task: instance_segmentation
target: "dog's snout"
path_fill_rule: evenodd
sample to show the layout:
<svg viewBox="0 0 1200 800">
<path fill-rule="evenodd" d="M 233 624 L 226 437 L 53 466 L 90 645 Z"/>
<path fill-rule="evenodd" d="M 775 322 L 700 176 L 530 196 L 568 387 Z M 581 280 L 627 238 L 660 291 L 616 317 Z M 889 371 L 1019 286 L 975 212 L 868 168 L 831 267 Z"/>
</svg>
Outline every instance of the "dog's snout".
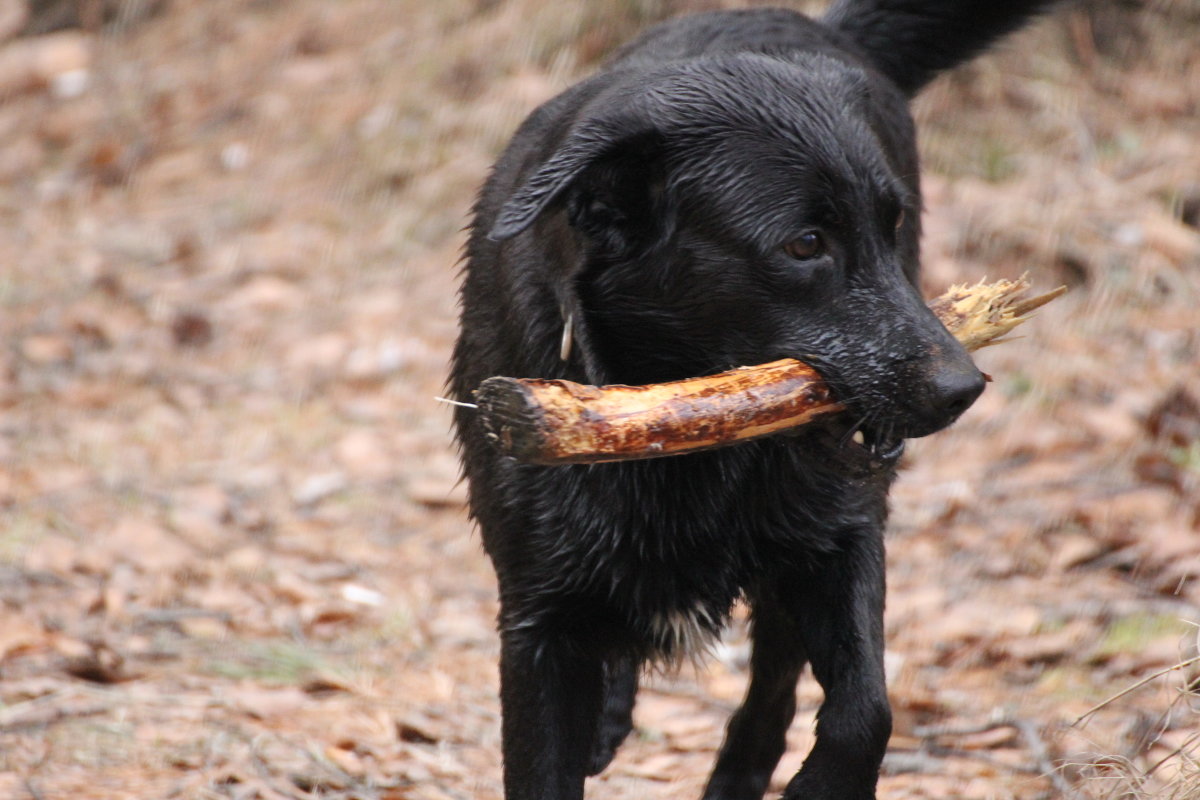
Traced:
<svg viewBox="0 0 1200 800">
<path fill-rule="evenodd" d="M 940 418 L 943 424 L 948 424 L 956 419 L 972 405 L 985 388 L 985 377 L 972 363 L 968 362 L 941 368 L 931 379 L 929 387 L 929 402 L 932 415 Z"/>
</svg>

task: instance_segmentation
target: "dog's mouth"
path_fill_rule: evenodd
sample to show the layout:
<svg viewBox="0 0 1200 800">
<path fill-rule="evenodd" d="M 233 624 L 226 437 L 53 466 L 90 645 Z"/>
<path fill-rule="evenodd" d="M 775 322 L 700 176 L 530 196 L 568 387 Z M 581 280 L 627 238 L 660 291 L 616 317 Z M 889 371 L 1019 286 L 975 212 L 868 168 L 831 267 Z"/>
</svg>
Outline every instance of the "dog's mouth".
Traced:
<svg viewBox="0 0 1200 800">
<path fill-rule="evenodd" d="M 823 424 L 813 424 L 797 430 L 797 434 L 809 436 L 812 448 L 826 466 L 860 477 L 867 477 L 891 471 L 897 466 L 905 450 L 905 439 L 897 435 L 851 423 L 840 417 Z"/>
<path fill-rule="evenodd" d="M 856 448 L 866 454 L 872 463 L 877 463 L 881 467 L 888 466 L 897 462 L 903 454 L 905 447 L 905 439 L 892 435 L 886 435 L 868 428 L 856 431 L 850 435 L 850 442 L 843 447 Z"/>
<path fill-rule="evenodd" d="M 906 431 L 903 424 L 873 424 L 880 416 L 878 408 L 873 412 L 857 403 L 846 402 L 847 410 L 815 425 L 808 426 L 815 439 L 814 443 L 824 457 L 830 459 L 832 465 L 846 468 L 855 473 L 873 474 L 891 470 L 898 464 L 905 450 Z M 839 379 L 837 370 L 816 355 L 804 355 L 801 359 L 813 365 L 831 387 L 835 397 L 854 396 L 854 392 Z"/>
<path fill-rule="evenodd" d="M 872 473 L 882 472 L 894 468 L 897 464 L 905 451 L 905 440 L 898 436 L 865 426 L 843 426 L 833 426 L 829 432 L 830 440 L 828 444 L 832 445 L 839 462 L 851 468 Z"/>
</svg>

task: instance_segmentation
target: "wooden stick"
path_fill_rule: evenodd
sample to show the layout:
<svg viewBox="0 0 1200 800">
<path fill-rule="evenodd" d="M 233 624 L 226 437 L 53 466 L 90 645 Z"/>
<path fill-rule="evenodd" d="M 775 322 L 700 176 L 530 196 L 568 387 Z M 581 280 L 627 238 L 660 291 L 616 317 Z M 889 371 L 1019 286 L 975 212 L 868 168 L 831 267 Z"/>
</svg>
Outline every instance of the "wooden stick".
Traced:
<svg viewBox="0 0 1200 800">
<path fill-rule="evenodd" d="M 786 359 L 688 380 L 644 386 L 590 386 L 564 380 L 489 378 L 473 393 L 487 436 L 505 454 L 527 463 L 544 464 L 590 463 L 649 458 L 713 448 L 779 433 L 844 410 L 814 368 L 794 359 Z M 1066 286 L 1032 298 L 1020 299 L 1030 285 L 1024 275 L 1017 280 L 954 286 L 929 306 L 968 351 L 999 343 L 1035 309 L 1066 292 Z"/>
</svg>

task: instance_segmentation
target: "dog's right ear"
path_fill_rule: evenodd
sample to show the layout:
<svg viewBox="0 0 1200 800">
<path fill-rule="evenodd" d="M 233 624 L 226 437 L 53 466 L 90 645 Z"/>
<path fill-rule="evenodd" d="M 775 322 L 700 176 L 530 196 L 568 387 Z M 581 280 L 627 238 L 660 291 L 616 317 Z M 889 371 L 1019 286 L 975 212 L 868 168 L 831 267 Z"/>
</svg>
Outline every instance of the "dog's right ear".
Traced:
<svg viewBox="0 0 1200 800">
<path fill-rule="evenodd" d="M 659 129 L 627 108 L 624 113 L 614 118 L 594 117 L 581 123 L 570 133 L 559 147 L 503 204 L 489 232 L 489 239 L 500 241 L 513 237 L 527 228 L 546 210 L 560 200 L 566 203 L 571 224 L 605 247 L 627 246 L 637 239 L 637 227 L 649 224 L 649 216 L 662 186 L 659 154 L 663 137 Z"/>
<path fill-rule="evenodd" d="M 576 131 L 569 135 L 564 143 L 501 207 L 488 236 L 491 240 L 502 241 L 511 238 L 527 228 L 565 189 L 590 164 L 612 146 L 601 131 Z"/>
</svg>

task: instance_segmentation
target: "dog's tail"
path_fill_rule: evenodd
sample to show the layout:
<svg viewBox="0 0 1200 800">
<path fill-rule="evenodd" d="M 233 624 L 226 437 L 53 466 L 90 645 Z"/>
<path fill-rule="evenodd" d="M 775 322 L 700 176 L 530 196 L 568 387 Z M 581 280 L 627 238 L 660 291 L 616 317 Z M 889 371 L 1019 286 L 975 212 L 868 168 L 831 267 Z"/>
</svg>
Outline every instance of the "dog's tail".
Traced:
<svg viewBox="0 0 1200 800">
<path fill-rule="evenodd" d="M 876 66 L 911 97 L 940 72 L 963 62 L 982 51 L 994 41 L 1016 29 L 1038 13 L 1056 4 L 1059 0 L 837 0 L 823 20 L 827 25 L 845 34 L 859 46 Z"/>
</svg>

